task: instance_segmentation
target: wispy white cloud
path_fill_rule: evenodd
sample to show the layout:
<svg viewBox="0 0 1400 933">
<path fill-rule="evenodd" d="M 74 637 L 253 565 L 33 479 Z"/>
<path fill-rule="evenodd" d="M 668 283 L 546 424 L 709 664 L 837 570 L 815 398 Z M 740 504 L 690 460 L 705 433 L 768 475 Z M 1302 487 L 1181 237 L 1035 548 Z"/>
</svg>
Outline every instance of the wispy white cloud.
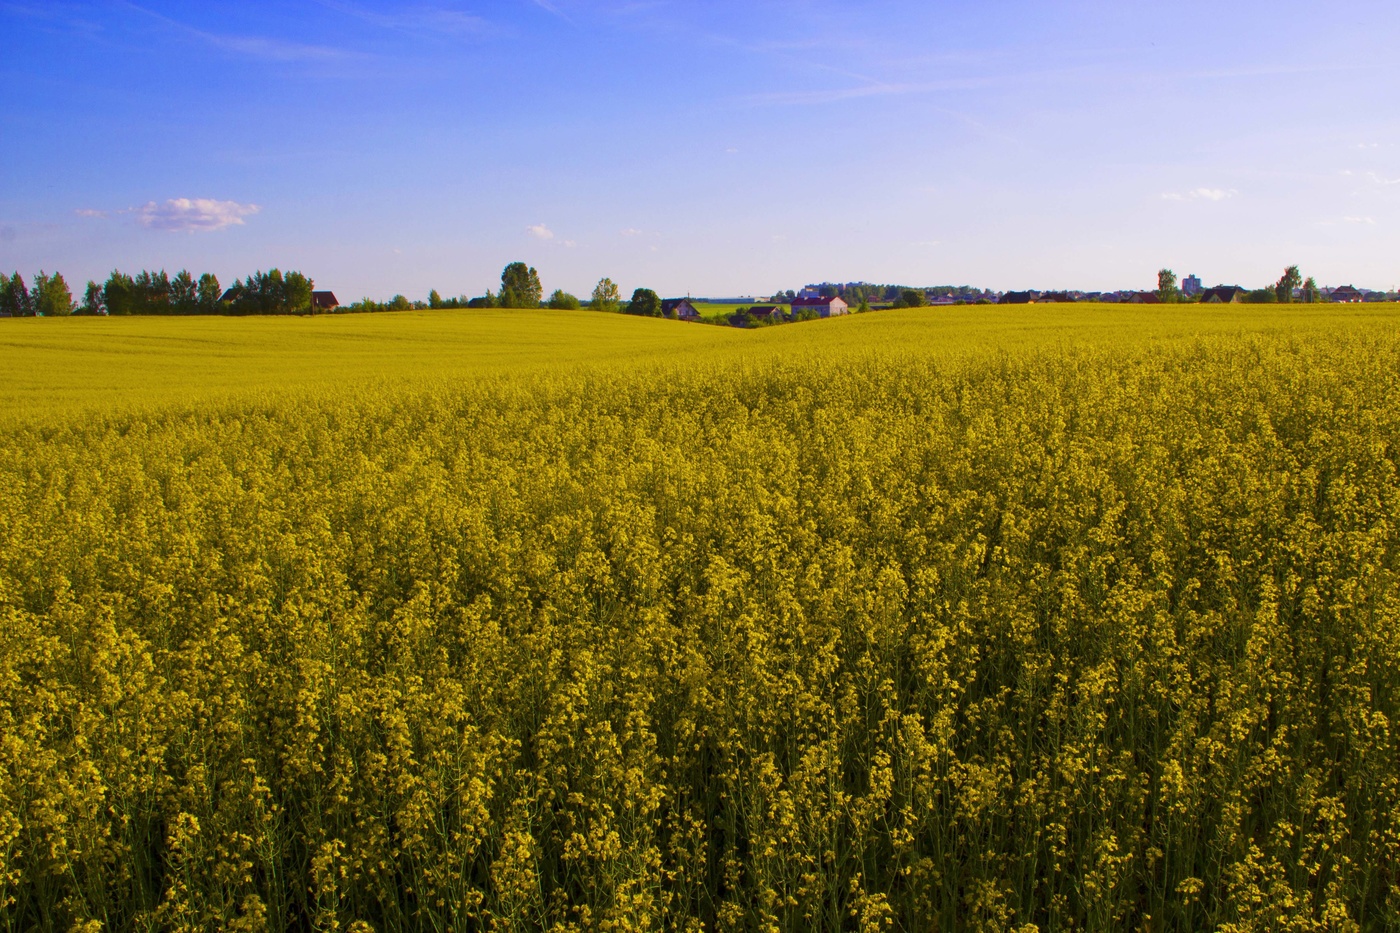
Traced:
<svg viewBox="0 0 1400 933">
<path fill-rule="evenodd" d="M 1344 225 L 1373 226 L 1377 225 L 1375 218 L 1370 216 L 1353 215 L 1336 218 L 1325 219 L 1316 222 L 1316 226 L 1328 228 L 1336 228 Z"/>
<path fill-rule="evenodd" d="M 74 213 L 78 216 L 88 218 L 102 218 L 107 216 L 107 212 L 102 210 L 90 209 L 82 208 L 84 209 L 76 209 Z"/>
<path fill-rule="evenodd" d="M 279 39 L 254 36 L 225 36 L 194 30 L 195 34 L 211 44 L 230 52 L 258 59 L 282 62 L 338 59 L 347 56 L 343 50 L 322 46 L 291 42 Z"/>
<path fill-rule="evenodd" d="M 48 24 L 52 28 L 91 37 L 101 34 L 103 30 L 100 24 L 87 17 L 92 11 L 91 4 L 81 4 L 56 0 L 45 0 L 40 4 L 21 2 L 0 2 L 0 12 L 23 17 Z"/>
<path fill-rule="evenodd" d="M 761 93 L 746 96 L 742 99 L 751 105 L 766 106 L 820 105 L 868 98 L 930 93 L 942 90 L 965 89 L 977 86 L 980 82 L 970 80 L 930 84 L 913 84 L 877 82 L 841 88 Z"/>
<path fill-rule="evenodd" d="M 999 87 L 1012 87 L 1058 79 L 1081 77 L 1088 73 L 1085 67 L 1072 66 L 1038 71 L 1003 72 L 987 75 L 973 75 L 928 81 L 907 82 L 882 80 L 878 78 L 841 69 L 822 69 L 855 82 L 844 87 L 760 93 L 743 96 L 739 101 L 756 106 L 783 105 L 818 105 L 872 98 L 938 94 L 943 92 L 978 90 Z"/>
<path fill-rule="evenodd" d="M 620 231 L 620 235 L 624 237 L 636 237 L 642 235 L 644 231 L 634 228 L 627 228 Z"/>
<path fill-rule="evenodd" d="M 119 5 L 143 15 L 185 35 L 232 53 L 258 59 L 279 62 L 329 60 L 345 58 L 349 54 L 344 50 L 326 46 L 296 42 L 272 37 L 222 34 L 206 31 L 125 0 L 118 0 Z"/>
<path fill-rule="evenodd" d="M 1188 79 L 1219 79 L 1262 78 L 1333 73 L 1344 73 L 1373 70 L 1379 66 L 1371 62 L 1334 64 L 1273 64 L 1256 66 L 1246 65 L 1218 69 L 1188 70 L 1175 73 L 1169 72 L 1142 75 L 1145 78 L 1174 77 Z"/>
<path fill-rule="evenodd" d="M 547 0 L 532 0 L 534 5 L 567 22 L 573 23 L 571 18 L 556 4 Z"/>
<path fill-rule="evenodd" d="M 1369 172 L 1367 177 L 1372 181 L 1377 184 L 1385 186 L 1389 186 L 1400 185 L 1400 179 L 1392 179 L 1386 178 L 1375 172 Z"/>
<path fill-rule="evenodd" d="M 482 35 L 492 30 L 492 24 L 484 18 L 452 7 L 432 4 L 398 7 L 386 12 L 342 0 L 316 0 L 321 6 L 352 17 L 380 28 L 404 32 L 456 37 Z"/>
<path fill-rule="evenodd" d="M 1235 189 L 1208 188 L 1202 187 L 1182 193 L 1172 192 L 1162 193 L 1161 199 L 1171 201 L 1190 201 L 1203 200 L 1215 202 L 1223 201 L 1235 197 L 1240 193 Z"/>
<path fill-rule="evenodd" d="M 139 222 L 146 228 L 184 232 L 207 232 L 244 224 L 244 218 L 257 213 L 261 210 L 259 205 L 209 199 L 178 198 L 159 203 L 152 201 L 137 210 Z"/>
<path fill-rule="evenodd" d="M 541 240 L 553 240 L 555 235 L 551 229 L 546 225 L 542 223 L 541 224 L 533 225 L 526 228 L 527 234 Z"/>
</svg>

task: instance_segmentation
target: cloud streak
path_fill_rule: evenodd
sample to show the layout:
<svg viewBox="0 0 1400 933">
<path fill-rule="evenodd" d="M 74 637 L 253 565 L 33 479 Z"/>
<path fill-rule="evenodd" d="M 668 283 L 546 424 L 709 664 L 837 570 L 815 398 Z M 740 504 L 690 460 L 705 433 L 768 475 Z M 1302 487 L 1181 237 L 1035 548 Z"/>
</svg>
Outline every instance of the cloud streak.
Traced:
<svg viewBox="0 0 1400 933">
<path fill-rule="evenodd" d="M 1216 202 L 1227 200 L 1238 195 L 1239 190 L 1201 187 L 1182 193 L 1168 192 L 1161 195 L 1162 200 L 1182 202 L 1187 201 L 1197 201 L 1202 200 Z"/>
<path fill-rule="evenodd" d="M 137 210 L 138 219 L 141 224 L 149 229 L 194 233 L 215 231 L 229 227 L 245 225 L 244 218 L 258 213 L 261 209 L 259 205 L 209 199 L 176 198 L 160 203 L 152 201 Z"/>
<path fill-rule="evenodd" d="M 942 91 L 976 89 L 989 83 L 976 79 L 963 79 L 944 82 L 913 84 L 880 82 L 850 87 L 806 91 L 772 92 L 747 95 L 741 101 L 754 106 L 807 106 L 828 104 L 877 97 L 898 96 L 935 93 Z"/>
<path fill-rule="evenodd" d="M 449 7 L 434 5 L 422 5 L 397 9 L 392 12 L 381 12 L 341 0 L 316 0 L 322 7 L 360 20 L 376 27 L 400 32 L 441 36 L 479 36 L 492 30 L 492 24 L 484 18 Z"/>
<path fill-rule="evenodd" d="M 303 61 L 324 61 L 346 58 L 348 53 L 343 50 L 326 46 L 294 42 L 271 37 L 220 34 L 206 31 L 125 0 L 119 0 L 119 5 L 160 23 L 191 38 L 197 39 L 222 50 L 247 57 L 268 61 L 284 62 Z"/>
<path fill-rule="evenodd" d="M 526 233 L 537 239 L 546 241 L 553 240 L 555 235 L 546 224 L 542 224 L 533 225 L 526 228 Z"/>
<path fill-rule="evenodd" d="M 572 19 L 560 8 L 549 0 L 532 0 L 534 5 L 563 20 L 572 24 Z"/>
</svg>

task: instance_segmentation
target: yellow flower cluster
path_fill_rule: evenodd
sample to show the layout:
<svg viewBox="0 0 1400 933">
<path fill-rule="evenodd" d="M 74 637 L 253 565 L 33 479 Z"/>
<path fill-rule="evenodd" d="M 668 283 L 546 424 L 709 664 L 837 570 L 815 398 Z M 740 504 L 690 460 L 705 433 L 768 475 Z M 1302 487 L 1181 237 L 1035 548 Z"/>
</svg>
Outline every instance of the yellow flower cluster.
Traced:
<svg viewBox="0 0 1400 933">
<path fill-rule="evenodd" d="M 0 432 L 0 927 L 10 930 L 624 931 L 645 930 L 1400 930 L 1400 335 L 1374 325 L 1303 336 L 1286 332 L 1016 350 L 957 359 L 899 350 L 689 358 L 606 372 L 583 369 L 395 387 L 327 388 L 219 405 L 35 419 Z"/>
</svg>

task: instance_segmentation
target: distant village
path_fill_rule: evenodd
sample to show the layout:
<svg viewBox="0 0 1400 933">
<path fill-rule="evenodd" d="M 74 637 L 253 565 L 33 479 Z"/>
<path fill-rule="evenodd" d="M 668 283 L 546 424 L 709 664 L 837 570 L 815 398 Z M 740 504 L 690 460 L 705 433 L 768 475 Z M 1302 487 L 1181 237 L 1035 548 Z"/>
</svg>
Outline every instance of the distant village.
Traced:
<svg viewBox="0 0 1400 933">
<path fill-rule="evenodd" d="M 943 307 L 974 304 L 985 305 L 1047 304 L 1085 302 L 1138 304 L 1185 303 L 1214 304 L 1275 303 L 1284 300 L 1277 286 L 1252 290 L 1236 285 L 1205 286 L 1199 277 L 1192 273 L 1169 291 L 1127 289 L 1112 291 L 1050 290 L 999 291 L 968 286 L 941 286 L 918 288 L 872 284 L 863 282 L 809 284 L 799 291 L 780 292 L 766 297 L 747 296 L 673 299 L 662 302 L 663 316 L 674 319 L 745 326 L 756 326 L 814 318 L 825 318 L 867 310 L 902 307 Z M 1293 303 L 1355 303 L 1400 301 L 1400 291 L 1379 291 L 1347 285 L 1331 287 L 1316 286 L 1310 283 L 1288 290 Z M 735 308 L 720 318 L 708 309 L 716 307 Z"/>
</svg>

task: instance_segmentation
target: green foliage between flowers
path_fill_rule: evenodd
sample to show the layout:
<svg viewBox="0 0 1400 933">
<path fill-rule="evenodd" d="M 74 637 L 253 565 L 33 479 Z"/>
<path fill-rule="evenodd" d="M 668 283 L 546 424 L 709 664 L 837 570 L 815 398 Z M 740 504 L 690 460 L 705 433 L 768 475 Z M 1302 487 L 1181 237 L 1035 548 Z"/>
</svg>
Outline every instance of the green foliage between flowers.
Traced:
<svg viewBox="0 0 1400 933">
<path fill-rule="evenodd" d="M 9 929 L 742 930 L 1390 930 L 1400 925 L 1400 532 L 1400 342 L 1392 319 L 1297 317 L 1293 328 L 1230 325 L 1210 338 L 1108 337 L 1082 323 L 1024 344 L 1032 310 L 960 353 L 937 351 L 938 321 L 925 310 L 744 334 L 601 315 L 562 315 L 716 342 L 627 364 L 476 370 L 396 383 L 329 382 L 173 406 L 39 411 L 0 432 L 0 924 Z"/>
</svg>

